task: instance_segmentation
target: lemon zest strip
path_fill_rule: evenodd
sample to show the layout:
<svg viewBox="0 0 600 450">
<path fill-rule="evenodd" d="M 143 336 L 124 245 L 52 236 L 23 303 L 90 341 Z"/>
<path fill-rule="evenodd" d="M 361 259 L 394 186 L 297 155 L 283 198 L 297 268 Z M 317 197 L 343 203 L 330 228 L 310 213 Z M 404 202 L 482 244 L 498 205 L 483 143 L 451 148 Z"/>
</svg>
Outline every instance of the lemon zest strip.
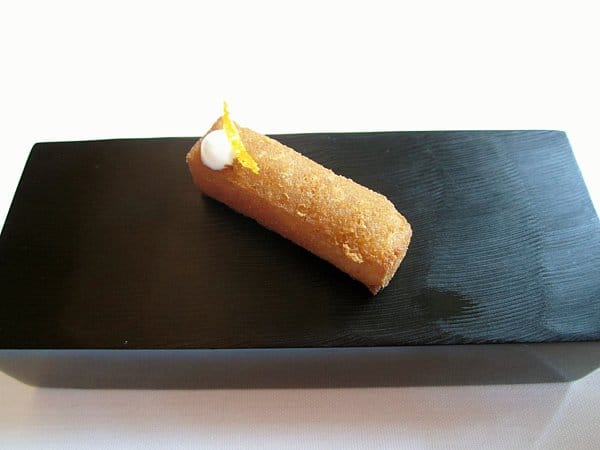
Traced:
<svg viewBox="0 0 600 450">
<path fill-rule="evenodd" d="M 232 147 L 235 159 L 237 159 L 242 166 L 251 170 L 253 173 L 258 174 L 260 169 L 255 161 L 245 148 L 238 130 L 234 122 L 230 119 L 227 102 L 224 102 L 223 109 L 222 123 L 223 129 Z"/>
</svg>

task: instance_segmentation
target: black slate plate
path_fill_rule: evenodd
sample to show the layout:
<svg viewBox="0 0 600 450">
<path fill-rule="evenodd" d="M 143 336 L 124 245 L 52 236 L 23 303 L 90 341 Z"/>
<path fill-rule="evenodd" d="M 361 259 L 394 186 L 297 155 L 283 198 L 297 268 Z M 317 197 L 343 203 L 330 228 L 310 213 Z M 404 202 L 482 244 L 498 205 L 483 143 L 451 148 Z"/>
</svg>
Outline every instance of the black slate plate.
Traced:
<svg viewBox="0 0 600 450">
<path fill-rule="evenodd" d="M 389 287 L 373 298 L 364 287 L 313 255 L 194 190 L 184 157 L 196 138 L 139 139 L 36 144 L 32 150 L 0 238 L 0 349 L 212 349 L 327 347 L 368 347 L 449 344 L 600 342 L 600 225 L 564 133 L 553 131 L 456 131 L 279 135 L 275 137 L 333 170 L 386 195 L 413 225 L 413 239 L 407 256 Z"/>
</svg>

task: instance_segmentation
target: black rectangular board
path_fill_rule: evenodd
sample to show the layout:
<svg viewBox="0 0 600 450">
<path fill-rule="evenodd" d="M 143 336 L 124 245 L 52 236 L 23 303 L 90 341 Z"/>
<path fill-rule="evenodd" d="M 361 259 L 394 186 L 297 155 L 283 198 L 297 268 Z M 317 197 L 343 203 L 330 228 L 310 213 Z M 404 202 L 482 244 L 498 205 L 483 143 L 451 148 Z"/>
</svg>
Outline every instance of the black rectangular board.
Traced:
<svg viewBox="0 0 600 450">
<path fill-rule="evenodd" d="M 355 349 L 356 362 L 341 358 L 348 368 L 370 355 L 400 355 L 399 351 L 448 352 L 503 348 L 509 345 L 546 348 L 558 343 L 569 354 L 571 370 L 558 370 L 557 380 L 582 375 L 598 366 L 600 333 L 600 225 L 565 134 L 557 131 L 426 131 L 422 132 L 335 133 L 279 135 L 274 137 L 337 172 L 387 196 L 413 225 L 413 239 L 404 262 L 388 287 L 376 296 L 331 265 L 195 190 L 184 157 L 197 138 L 169 138 L 40 143 L 32 149 L 0 237 L 0 350 L 0 368 L 17 376 L 27 355 L 59 355 L 78 354 L 80 361 L 96 357 L 81 351 L 96 349 L 123 361 L 123 355 L 151 355 L 130 350 L 256 350 L 221 354 L 265 355 L 255 349 L 287 349 L 303 361 L 297 349 L 330 349 L 321 356 L 345 347 Z M 465 382 L 551 381 L 547 375 L 536 377 L 530 366 L 526 377 L 468 376 Z M 555 371 L 566 359 L 556 357 L 542 365 Z M 379 371 L 388 366 L 410 371 L 410 363 L 374 365 Z M 29 383 L 49 384 L 38 377 L 30 376 Z M 334 384 L 325 370 L 323 384 Z M 435 368 L 443 385 L 443 366 Z M 581 362 L 571 354 L 581 350 Z M 53 379 L 69 380 L 66 373 Z M 32 375 L 33 363 L 24 371 Z"/>
</svg>

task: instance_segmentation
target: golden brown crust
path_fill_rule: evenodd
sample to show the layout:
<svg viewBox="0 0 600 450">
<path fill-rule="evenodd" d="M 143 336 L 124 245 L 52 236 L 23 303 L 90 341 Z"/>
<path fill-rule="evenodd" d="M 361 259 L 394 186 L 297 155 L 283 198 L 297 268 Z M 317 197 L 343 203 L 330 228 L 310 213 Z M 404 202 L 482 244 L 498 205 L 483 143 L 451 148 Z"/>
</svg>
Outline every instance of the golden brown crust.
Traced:
<svg viewBox="0 0 600 450">
<path fill-rule="evenodd" d="M 196 185 L 201 191 L 255 220 L 333 264 L 367 286 L 374 295 L 388 284 L 406 253 L 412 232 L 409 224 L 386 197 L 333 172 L 279 142 L 246 128 L 238 127 L 245 146 L 260 168 L 260 174 L 255 174 L 236 163 L 219 171 L 211 170 L 202 163 L 200 156 L 200 139 L 187 154 L 187 161 Z M 221 119 L 218 119 L 209 131 L 221 128 Z"/>
</svg>

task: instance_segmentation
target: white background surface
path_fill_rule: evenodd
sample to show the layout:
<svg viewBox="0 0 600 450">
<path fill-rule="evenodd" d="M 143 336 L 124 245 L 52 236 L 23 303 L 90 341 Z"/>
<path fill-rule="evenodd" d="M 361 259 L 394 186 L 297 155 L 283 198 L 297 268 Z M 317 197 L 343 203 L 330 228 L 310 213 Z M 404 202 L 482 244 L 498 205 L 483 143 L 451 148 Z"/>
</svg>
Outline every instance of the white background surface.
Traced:
<svg viewBox="0 0 600 450">
<path fill-rule="evenodd" d="M 597 209 L 600 204 L 597 157 L 600 94 L 598 58 L 599 18 L 592 2 L 410 2 L 410 6 L 395 2 L 295 2 L 288 5 L 263 2 L 211 2 L 205 5 L 179 2 L 55 2 L 0 2 L 0 222 L 4 220 L 29 150 L 37 141 L 156 136 L 196 136 L 202 134 L 220 112 L 222 99 L 228 100 L 236 121 L 266 133 L 291 132 L 454 129 L 559 129 L 566 130 Z M 89 391 L 38 389 L 23 385 L 0 372 L 0 448 L 269 448 L 376 448 L 409 447 L 593 448 L 600 442 L 600 376 L 600 371 L 572 384 L 471 387 L 314 390 L 172 391 Z"/>
</svg>

